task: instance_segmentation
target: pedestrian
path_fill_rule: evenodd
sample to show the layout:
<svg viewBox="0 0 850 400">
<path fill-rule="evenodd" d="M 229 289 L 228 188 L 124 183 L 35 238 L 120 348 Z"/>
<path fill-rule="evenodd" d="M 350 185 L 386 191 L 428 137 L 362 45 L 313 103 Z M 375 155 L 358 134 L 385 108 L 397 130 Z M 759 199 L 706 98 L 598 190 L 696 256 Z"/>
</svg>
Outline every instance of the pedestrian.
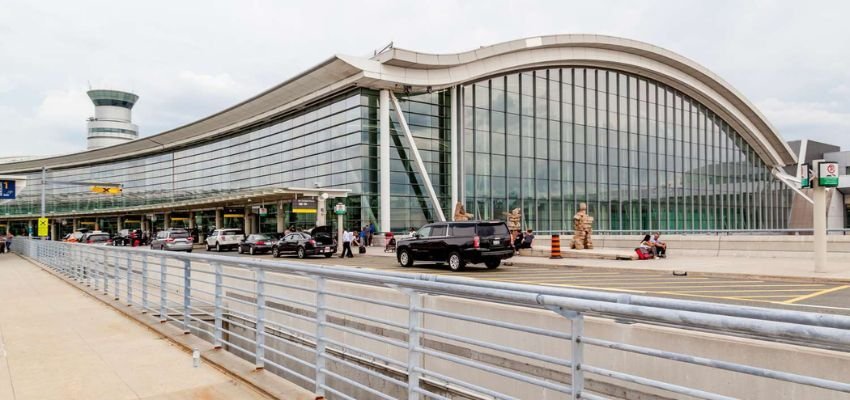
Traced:
<svg viewBox="0 0 850 400">
<path fill-rule="evenodd" d="M 13 235 L 11 230 L 8 230 L 6 235 L 5 250 L 5 251 L 10 253 L 13 240 L 14 235 Z"/>
<path fill-rule="evenodd" d="M 513 241 L 513 245 L 515 252 L 515 254 L 518 254 L 523 242 L 523 233 L 520 231 L 516 231 L 516 235 Z"/>
<path fill-rule="evenodd" d="M 376 228 L 374 223 L 370 221 L 369 220 L 369 225 L 368 246 L 372 246 L 373 238 L 376 232 Z"/>
<path fill-rule="evenodd" d="M 655 232 L 653 236 L 650 240 L 655 255 L 660 258 L 666 258 L 666 243 L 660 240 L 660 232 Z"/>
<path fill-rule="evenodd" d="M 351 248 L 351 244 L 354 239 L 354 236 L 351 230 L 345 229 L 343 233 L 343 241 L 342 246 L 343 244 L 343 249 L 342 253 L 340 257 L 341 259 L 347 255 L 349 258 L 353 258 L 353 256 Z"/>
<path fill-rule="evenodd" d="M 367 243 L 368 237 L 368 226 L 363 226 L 359 233 L 360 238 L 359 239 L 359 243 L 360 247 L 365 247 Z"/>
</svg>

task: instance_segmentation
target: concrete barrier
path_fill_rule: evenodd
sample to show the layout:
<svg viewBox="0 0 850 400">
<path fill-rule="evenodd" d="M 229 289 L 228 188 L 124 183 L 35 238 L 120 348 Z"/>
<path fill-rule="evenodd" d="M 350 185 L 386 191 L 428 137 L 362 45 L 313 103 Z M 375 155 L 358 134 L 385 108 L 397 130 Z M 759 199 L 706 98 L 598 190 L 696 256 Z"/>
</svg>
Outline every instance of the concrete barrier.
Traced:
<svg viewBox="0 0 850 400">
<path fill-rule="evenodd" d="M 678 254 L 706 256 L 729 256 L 779 258 L 813 258 L 813 235 L 676 235 L 663 235 L 662 240 L 668 243 L 671 251 Z M 595 235 L 593 239 L 597 249 L 632 251 L 642 241 L 643 235 Z M 831 257 L 837 257 L 850 260 L 850 235 L 829 235 L 827 247 Z M 534 250 L 545 250 L 546 256 L 551 245 L 550 236 L 546 235 L 537 235 L 533 245 Z M 570 241 L 562 239 L 562 254 L 569 247 Z M 522 255 L 543 255 L 535 251 Z"/>
</svg>

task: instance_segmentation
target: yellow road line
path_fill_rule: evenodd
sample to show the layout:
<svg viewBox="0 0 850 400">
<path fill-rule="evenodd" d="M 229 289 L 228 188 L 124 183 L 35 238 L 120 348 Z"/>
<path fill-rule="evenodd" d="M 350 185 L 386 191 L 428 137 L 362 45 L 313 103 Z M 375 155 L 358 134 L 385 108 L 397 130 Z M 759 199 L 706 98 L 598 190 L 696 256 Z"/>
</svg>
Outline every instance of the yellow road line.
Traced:
<svg viewBox="0 0 850 400">
<path fill-rule="evenodd" d="M 617 288 L 599 287 L 590 286 L 574 285 L 563 284 L 551 283 L 545 283 L 544 285 L 564 287 L 601 290 L 622 292 L 635 293 L 646 293 L 645 291 L 633 290 Z M 541 284 L 536 282 L 530 281 L 511 281 L 517 283 L 522 283 Z"/>
<path fill-rule="evenodd" d="M 783 304 L 775 301 L 752 299 L 748 299 L 739 297 L 729 296 L 720 296 L 702 295 L 690 294 L 686 293 L 666 292 L 648 292 L 655 294 L 665 294 L 679 296 L 691 297 L 706 298 L 717 299 L 736 300 L 740 301 L 742 300 L 754 302 L 758 302 L 778 304 Z"/>
<path fill-rule="evenodd" d="M 827 289 L 822 290 L 817 292 L 805 295 L 785 301 L 784 304 L 792 304 L 804 300 L 819 296 L 825 294 L 845 289 L 850 287 L 850 285 L 842 285 L 844 286 L 839 286 Z"/>
<path fill-rule="evenodd" d="M 682 292 L 689 293 L 748 293 L 771 292 L 801 292 L 806 291 L 810 292 L 812 289 L 769 289 L 765 290 L 710 290 L 706 291 L 694 290 L 686 290 Z M 678 292 L 675 290 L 671 290 L 668 292 Z"/>
<path fill-rule="evenodd" d="M 655 289 L 673 289 L 678 290 L 692 288 L 696 289 L 711 288 L 743 288 L 750 287 L 754 288 L 775 287 L 798 287 L 802 285 L 750 285 L 746 284 L 736 285 L 698 285 L 680 286 L 673 288 L 670 286 L 627 286 L 630 288 L 636 288 L 648 290 Z M 821 287 L 824 285 L 809 285 L 812 286 L 817 286 Z M 810 290 L 809 288 L 804 290 Z"/>
<path fill-rule="evenodd" d="M 766 298 L 788 298 L 793 296 L 785 295 L 757 295 L 755 296 L 734 296 L 743 299 Z"/>
</svg>

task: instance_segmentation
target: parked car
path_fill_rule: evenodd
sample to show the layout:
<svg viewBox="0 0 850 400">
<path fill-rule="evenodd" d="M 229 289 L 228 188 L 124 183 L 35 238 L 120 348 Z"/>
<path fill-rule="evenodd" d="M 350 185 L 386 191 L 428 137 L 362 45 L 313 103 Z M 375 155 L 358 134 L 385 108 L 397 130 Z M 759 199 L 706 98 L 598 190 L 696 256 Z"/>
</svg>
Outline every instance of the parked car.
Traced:
<svg viewBox="0 0 850 400">
<path fill-rule="evenodd" d="M 84 233 L 79 241 L 80 243 L 102 245 L 112 245 L 112 239 L 110 234 L 106 232 L 98 231 L 91 231 L 91 232 Z"/>
<path fill-rule="evenodd" d="M 82 242 L 84 237 L 89 231 L 90 230 L 84 228 L 73 232 L 65 237 L 63 241 L 75 243 L 73 242 Z"/>
<path fill-rule="evenodd" d="M 206 250 L 209 251 L 214 248 L 216 251 L 220 252 L 224 250 L 237 248 L 245 237 L 244 232 L 239 229 L 215 229 L 206 239 Z"/>
<path fill-rule="evenodd" d="M 323 255 L 330 258 L 337 250 L 337 242 L 333 238 L 331 232 L 331 228 L 327 226 L 323 226 L 312 229 L 309 233 L 305 232 L 299 232 L 291 233 L 283 237 L 272 246 L 272 256 L 279 257 L 285 254 L 294 254 L 299 258 L 304 258 L 313 255 Z"/>
<path fill-rule="evenodd" d="M 270 252 L 275 241 L 271 236 L 264 234 L 252 234 L 240 243 L 237 250 L 239 254 L 247 253 L 252 255 L 260 253 L 265 253 Z"/>
<path fill-rule="evenodd" d="M 150 248 L 153 250 L 184 251 L 191 253 L 193 249 L 194 242 L 189 232 L 184 229 L 167 229 L 169 230 L 158 231 L 156 237 L 151 241 Z"/>
<path fill-rule="evenodd" d="M 448 264 L 451 270 L 456 271 L 462 270 L 467 264 L 484 263 L 488 269 L 494 269 L 498 267 L 503 259 L 511 258 L 514 252 L 511 246 L 510 233 L 505 223 L 500 221 L 465 221 L 461 222 L 443 222 L 426 225 L 413 234 L 411 238 L 399 240 L 397 244 L 397 258 L 402 267 L 411 267 L 415 261 L 425 261 L 444 262 Z"/>
<path fill-rule="evenodd" d="M 134 241 L 138 240 L 141 244 L 142 238 L 142 231 L 139 229 L 122 229 L 117 232 L 113 238 L 112 243 L 116 246 L 132 246 Z"/>
</svg>

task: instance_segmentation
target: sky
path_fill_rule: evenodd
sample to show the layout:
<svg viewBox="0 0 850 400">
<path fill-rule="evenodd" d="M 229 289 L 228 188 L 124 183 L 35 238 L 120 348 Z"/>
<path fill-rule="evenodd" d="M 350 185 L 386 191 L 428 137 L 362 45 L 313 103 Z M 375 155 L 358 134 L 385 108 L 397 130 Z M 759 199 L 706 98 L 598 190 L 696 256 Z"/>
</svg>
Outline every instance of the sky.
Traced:
<svg viewBox="0 0 850 400">
<path fill-rule="evenodd" d="M 530 1 L 312 1 L 158 1 L 123 2 L 109 1 L 28 1 L 0 0 L 0 157 L 62 154 L 86 149 L 86 119 L 95 112 L 85 93 L 90 87 L 131 91 L 141 96 L 133 111 L 133 122 L 139 125 L 142 136 L 153 135 L 198 120 L 245 100 L 337 54 L 368 56 L 390 42 L 401 48 L 434 53 L 460 52 L 513 39 L 551 34 L 584 33 L 612 35 L 647 42 L 681 54 L 717 73 L 757 106 L 786 140 L 809 139 L 832 143 L 850 151 L 850 29 L 844 16 L 850 14 L 850 2 L 844 1 Z"/>
</svg>

